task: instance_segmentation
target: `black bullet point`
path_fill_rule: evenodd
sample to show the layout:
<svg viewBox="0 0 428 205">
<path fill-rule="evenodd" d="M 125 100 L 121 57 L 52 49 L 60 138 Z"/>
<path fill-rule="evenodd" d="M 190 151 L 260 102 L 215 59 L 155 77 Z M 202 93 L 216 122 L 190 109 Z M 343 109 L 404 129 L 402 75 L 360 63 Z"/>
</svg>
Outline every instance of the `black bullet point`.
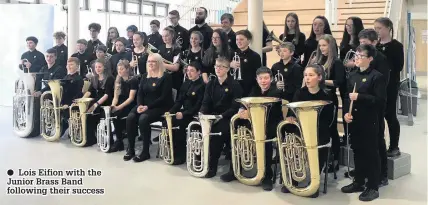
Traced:
<svg viewBox="0 0 428 205">
<path fill-rule="evenodd" d="M 11 176 L 15 173 L 14 172 L 12 169 L 9 169 L 7 172 L 8 175 Z"/>
</svg>

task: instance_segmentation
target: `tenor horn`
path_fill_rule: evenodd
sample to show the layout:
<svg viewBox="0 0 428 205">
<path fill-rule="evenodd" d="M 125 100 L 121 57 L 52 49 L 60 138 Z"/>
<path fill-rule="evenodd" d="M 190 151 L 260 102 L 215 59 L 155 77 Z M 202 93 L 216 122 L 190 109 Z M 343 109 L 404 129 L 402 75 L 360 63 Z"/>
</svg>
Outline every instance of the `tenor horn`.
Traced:
<svg viewBox="0 0 428 205">
<path fill-rule="evenodd" d="M 97 144 L 102 152 L 107 153 L 110 151 L 111 145 L 110 147 L 111 141 L 111 122 L 112 120 L 118 118 L 115 116 L 116 117 L 111 117 L 111 107 L 109 106 L 102 106 L 102 110 L 103 109 L 105 114 L 105 118 L 101 118 L 100 121 L 97 126 L 97 130 L 96 134 L 97 140 Z"/>
<path fill-rule="evenodd" d="M 172 117 L 176 115 L 168 112 L 166 112 L 163 117 L 165 118 L 166 122 L 166 127 L 162 126 L 161 132 L 159 135 L 159 155 L 166 163 L 171 165 L 174 164 L 175 160 L 174 156 L 173 139 L 173 130 L 175 129 L 179 129 L 179 127 L 173 127 L 172 122 Z"/>
<path fill-rule="evenodd" d="M 72 145 L 73 144 L 76 146 L 81 147 L 85 146 L 87 142 L 87 111 L 89 107 L 89 105 L 93 99 L 94 98 L 79 98 L 81 99 L 76 99 L 69 109 L 70 114 L 69 123 L 69 134 Z"/>
<path fill-rule="evenodd" d="M 221 115 L 204 115 L 199 113 L 198 117 L 195 118 L 199 121 L 194 121 L 190 123 L 187 128 L 187 165 L 187 169 L 192 176 L 197 177 L 205 177 L 209 170 L 209 144 L 211 136 L 219 136 L 223 133 L 211 133 L 211 129 L 213 124 L 216 120 L 221 119 Z"/>
<path fill-rule="evenodd" d="M 40 110 L 40 115 L 41 121 L 40 119 L 41 136 L 46 140 L 51 142 L 59 140 L 61 136 L 62 131 L 61 122 L 61 117 L 60 113 L 62 108 L 60 104 L 62 97 L 63 91 L 61 85 L 61 80 L 48 80 L 48 86 L 50 87 L 50 91 L 46 91 L 41 95 L 40 100 L 41 105 Z M 46 96 L 50 95 L 50 99 Z"/>
<path fill-rule="evenodd" d="M 235 177 L 242 183 L 250 186 L 259 185 L 263 179 L 266 171 L 265 166 L 266 162 L 265 155 L 265 143 L 275 141 L 275 139 L 269 140 L 266 139 L 266 131 L 267 115 L 272 104 L 282 100 L 278 98 L 268 97 L 247 97 L 240 99 L 235 100 L 244 105 L 248 111 L 249 115 L 249 121 L 251 125 L 251 129 L 244 126 L 238 126 L 236 129 L 235 121 L 239 118 L 239 114 L 235 114 L 231 119 L 230 123 L 232 158 L 232 164 Z M 249 171 L 255 167 L 256 163 L 257 174 L 253 177 L 246 177 L 242 174 L 242 170 Z"/>
<path fill-rule="evenodd" d="M 277 139 L 279 150 L 281 172 L 284 186 L 292 193 L 299 196 L 310 196 L 314 194 L 318 191 L 320 184 L 320 177 L 318 151 L 318 125 L 319 115 L 323 107 L 331 103 L 328 101 L 304 101 L 300 102 L 295 102 L 285 105 L 294 112 L 297 118 L 296 122 L 292 122 L 286 119 L 279 123 L 277 127 Z M 292 182 L 294 180 L 300 182 L 308 178 L 307 169 L 309 169 L 310 183 L 304 187 L 295 187 Z M 286 125 L 294 125 L 298 128 L 299 134 L 283 132 Z"/>
</svg>

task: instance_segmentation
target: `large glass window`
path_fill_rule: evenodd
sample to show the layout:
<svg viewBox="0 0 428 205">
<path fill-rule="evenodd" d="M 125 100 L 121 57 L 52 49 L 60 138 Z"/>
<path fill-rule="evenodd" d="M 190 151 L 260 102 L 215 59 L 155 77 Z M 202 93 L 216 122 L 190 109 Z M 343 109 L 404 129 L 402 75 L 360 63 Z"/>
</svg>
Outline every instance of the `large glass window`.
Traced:
<svg viewBox="0 0 428 205">
<path fill-rule="evenodd" d="M 88 9 L 93 10 L 104 10 L 105 8 L 105 0 L 89 0 L 90 8 Z"/>
<path fill-rule="evenodd" d="M 126 33 L 127 35 L 126 29 L 129 25 L 133 25 L 137 26 L 138 29 L 140 29 L 139 27 L 140 23 L 139 22 L 139 18 L 135 16 L 122 14 L 110 14 L 110 27 L 115 27 L 118 29 L 120 36 L 127 38 Z"/>
<path fill-rule="evenodd" d="M 123 2 L 118 1 L 114 1 L 110 0 L 110 9 L 111 11 L 122 12 L 123 8 Z"/>
<path fill-rule="evenodd" d="M 35 0 L 18 0 L 19 3 L 35 3 Z"/>
<path fill-rule="evenodd" d="M 133 14 L 138 14 L 139 10 L 139 6 L 141 6 L 137 3 L 126 3 L 126 9 L 127 11 L 125 12 Z"/>
<path fill-rule="evenodd" d="M 80 17 L 79 38 L 83 38 L 87 40 L 90 40 L 90 34 L 88 28 L 89 24 L 93 23 L 97 23 L 101 25 L 101 29 L 98 38 L 104 43 L 105 43 L 107 36 L 108 25 L 106 25 L 106 20 L 105 15 L 108 15 L 105 13 L 96 13 L 88 11 L 81 11 L 80 13 Z"/>
<path fill-rule="evenodd" d="M 157 5 L 156 8 L 156 16 L 161 17 L 166 17 L 167 15 L 167 9 L 166 5 Z"/>
<path fill-rule="evenodd" d="M 154 4 L 143 4 L 143 14 L 146 15 L 154 16 Z"/>
</svg>

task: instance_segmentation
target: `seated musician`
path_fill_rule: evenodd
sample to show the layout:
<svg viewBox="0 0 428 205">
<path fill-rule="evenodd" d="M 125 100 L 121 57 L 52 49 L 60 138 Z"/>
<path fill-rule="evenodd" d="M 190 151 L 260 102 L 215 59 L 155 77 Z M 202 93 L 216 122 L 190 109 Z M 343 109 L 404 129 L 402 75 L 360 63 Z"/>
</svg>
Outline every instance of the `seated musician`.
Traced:
<svg viewBox="0 0 428 205">
<path fill-rule="evenodd" d="M 117 66 L 118 72 L 117 70 L 118 75 L 117 75 L 115 83 L 114 96 L 113 101 L 111 105 L 112 117 L 116 116 L 117 118 L 112 120 L 115 128 L 115 132 L 117 140 L 111 147 L 110 152 L 114 152 L 124 150 L 123 137 L 123 132 L 126 127 L 126 120 L 122 119 L 130 113 L 131 109 L 135 107 L 136 103 L 135 97 L 138 89 L 138 79 L 134 76 L 134 72 L 130 65 L 129 61 L 125 60 L 120 60 Z M 110 139 L 110 143 L 114 140 Z"/>
<path fill-rule="evenodd" d="M 97 126 L 101 118 L 104 113 L 100 111 L 101 106 L 110 106 L 113 98 L 114 86 L 114 77 L 109 74 L 106 69 L 106 65 L 105 61 L 101 59 L 97 59 L 95 63 L 95 71 L 92 78 L 90 80 L 91 84 L 88 92 L 84 93 L 84 97 L 89 97 L 94 99 L 91 106 L 88 110 L 87 113 L 93 113 L 92 115 L 88 115 L 87 126 L 87 137 L 88 137 L 86 146 L 94 145 L 97 141 L 96 136 Z"/>
<path fill-rule="evenodd" d="M 302 87 L 303 75 L 303 68 L 293 58 L 295 50 L 295 46 L 290 42 L 286 42 L 280 45 L 279 52 L 281 60 L 273 65 L 272 68 L 273 75 L 278 78 L 278 74 L 281 74 L 283 78 L 283 81 L 279 81 L 282 79 L 276 79 L 276 86 L 281 92 L 281 97 L 286 100 L 291 101 L 295 93 L 298 89 Z"/>
<path fill-rule="evenodd" d="M 42 80 L 48 81 L 46 80 L 62 79 L 65 77 L 66 73 L 65 68 L 63 68 L 56 64 L 56 58 L 57 52 L 56 50 L 51 48 L 52 49 L 48 49 L 45 57 L 47 64 L 48 65 L 43 66 L 40 71 L 40 74 L 37 74 L 36 79 L 36 84 L 35 91 L 32 96 L 39 97 L 40 97 L 43 92 L 51 90 L 47 82 L 44 82 L 44 88 L 42 88 Z"/>
<path fill-rule="evenodd" d="M 209 154 L 210 152 L 209 161 L 209 170 L 205 178 L 211 178 L 215 176 L 217 172 L 218 161 L 225 144 L 230 144 L 230 120 L 234 114 L 238 111 L 240 104 L 234 100 L 242 97 L 242 89 L 239 83 L 232 78 L 228 73 L 230 69 L 230 62 L 227 58 L 221 57 L 217 57 L 215 65 L 215 71 L 217 78 L 208 82 L 206 87 L 202 104 L 200 111 L 202 114 L 213 115 L 221 115 L 222 119 L 213 125 L 211 132 L 214 133 L 222 132 L 221 136 L 210 137 Z M 230 159 L 230 155 L 225 157 Z"/>
<path fill-rule="evenodd" d="M 117 65 L 119 61 L 120 60 L 125 59 L 129 61 L 133 60 L 132 59 L 131 52 L 127 52 L 125 48 L 125 47 L 127 44 L 127 40 L 123 37 L 118 37 L 115 42 L 115 46 L 117 53 L 110 57 L 108 64 L 109 63 L 110 64 L 109 68 L 111 69 L 113 77 L 116 77 L 117 75 Z"/>
<path fill-rule="evenodd" d="M 126 128 L 129 145 L 123 160 L 128 161 L 133 158 L 134 162 L 141 162 L 150 158 L 149 147 L 150 149 L 151 135 L 151 129 L 150 124 L 154 122 L 162 120 L 162 115 L 170 109 L 173 103 L 172 94 L 172 76 L 165 72 L 165 67 L 162 58 L 159 54 L 154 53 L 154 54 L 149 55 L 147 63 L 147 73 L 143 74 L 140 83 L 137 95 L 137 104 L 129 113 L 126 120 Z M 143 138 L 143 151 L 137 156 L 135 156 L 135 139 L 138 132 L 138 128 Z"/>
<path fill-rule="evenodd" d="M 292 102 L 306 101 L 321 100 L 328 101 L 332 101 L 331 92 L 326 90 L 325 79 L 326 74 L 322 66 L 315 64 L 306 66 L 304 73 L 304 80 L 305 86 L 297 90 L 293 98 Z M 331 140 L 330 129 L 331 126 L 336 126 L 336 124 L 332 124 L 333 120 L 334 104 L 329 104 L 324 106 L 320 114 L 320 117 L 318 121 L 318 145 L 320 146 L 328 144 Z M 318 149 L 319 163 L 319 171 L 321 171 L 326 163 L 328 154 L 328 150 L 326 146 Z M 289 117 L 286 118 L 291 121 L 296 121 L 294 112 L 293 114 L 291 110 L 289 110 Z M 284 185 L 281 190 L 283 193 L 288 193 L 289 191 Z M 319 193 L 318 191 L 311 197 L 318 197 Z M 293 180 L 293 186 L 299 184 Z"/>
<path fill-rule="evenodd" d="M 188 78 L 183 84 L 180 89 L 178 98 L 174 105 L 169 112 L 172 114 L 176 114 L 172 121 L 173 127 L 179 126 L 179 130 L 174 130 L 174 136 L 173 141 L 174 145 L 175 163 L 173 163 L 177 165 L 186 162 L 186 129 L 189 123 L 193 120 L 193 116 L 195 116 L 199 110 L 201 106 L 205 90 L 205 84 L 200 76 L 200 71 L 202 66 L 199 62 L 195 61 L 190 63 L 186 70 Z"/>
<path fill-rule="evenodd" d="M 64 78 L 65 81 L 62 84 L 63 89 L 63 93 L 61 103 L 64 109 L 63 116 L 63 124 L 62 122 L 63 127 L 62 131 L 65 132 L 68 127 L 69 111 L 68 109 L 75 99 L 81 98 L 83 95 L 82 91 L 84 83 L 83 79 L 79 74 L 79 69 L 80 61 L 78 58 L 74 57 L 70 57 L 67 61 L 67 74 Z"/>
<path fill-rule="evenodd" d="M 96 47 L 96 53 L 95 51 L 96 57 L 97 58 L 93 60 L 90 64 L 90 66 L 91 72 L 94 72 L 95 68 L 95 63 L 97 59 L 102 59 L 106 62 L 108 62 L 112 55 L 108 53 L 107 52 L 107 47 L 103 45 L 100 45 Z M 109 73 L 113 73 L 111 70 L 110 65 L 111 64 L 106 64 L 106 67 Z M 86 73 L 86 78 L 89 79 L 92 77 L 92 73 L 89 73 L 87 75 Z"/>
<path fill-rule="evenodd" d="M 273 97 L 280 98 L 281 92 L 276 89 L 275 85 L 271 83 L 273 77 L 272 72 L 269 68 L 265 67 L 260 67 L 256 72 L 258 86 L 253 87 L 252 91 L 250 92 L 249 97 Z M 276 131 L 278 124 L 282 119 L 281 104 L 276 102 L 271 108 L 268 114 L 266 139 L 273 139 L 276 135 Z M 271 167 L 272 163 L 272 157 L 273 153 L 272 142 L 268 142 L 266 145 L 266 152 L 265 154 L 266 162 L 265 166 L 266 170 L 265 176 L 262 182 L 262 186 L 264 190 L 269 191 L 273 189 L 273 181 L 272 183 L 273 172 Z M 230 166 L 229 172 L 221 176 L 221 179 L 226 182 L 236 180 L 232 166 Z M 248 119 L 249 115 L 248 111 L 243 107 L 239 110 L 240 118 L 243 119 Z"/>
</svg>

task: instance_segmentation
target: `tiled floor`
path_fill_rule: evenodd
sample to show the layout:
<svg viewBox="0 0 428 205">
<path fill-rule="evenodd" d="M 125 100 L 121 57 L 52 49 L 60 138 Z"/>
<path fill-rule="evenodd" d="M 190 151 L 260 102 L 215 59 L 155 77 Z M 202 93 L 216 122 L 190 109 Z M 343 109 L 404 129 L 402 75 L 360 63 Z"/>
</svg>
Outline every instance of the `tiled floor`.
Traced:
<svg viewBox="0 0 428 205">
<path fill-rule="evenodd" d="M 294 204 L 298 205 L 313 204 L 335 204 L 339 205 L 350 204 L 362 204 L 358 199 L 358 194 L 345 195 L 340 192 L 340 188 L 351 181 L 343 177 L 344 168 L 340 171 L 338 180 L 334 181 L 331 176 L 329 180 L 329 191 L 326 195 L 322 194 L 316 199 L 310 199 L 281 193 L 279 187 L 270 192 L 265 192 L 259 187 L 249 187 L 238 182 L 226 183 L 221 182 L 218 176 L 212 179 L 205 179 L 195 178 L 189 175 L 184 165 L 176 167 L 167 165 L 154 157 L 157 145 L 152 145 L 152 159 L 142 163 L 126 162 L 122 160 L 123 152 L 110 154 L 101 153 L 95 146 L 91 148 L 78 148 L 73 146 L 66 140 L 55 143 L 47 142 L 40 138 L 22 139 L 12 135 L 12 109 L 8 107 L 0 107 L 0 149 L 2 153 L 0 157 L 0 183 L 3 187 L 0 194 L 0 205 L 7 205 L 104 205 L 143 205 L 147 204 L 174 205 L 217 205 L 221 204 L 240 205 L 260 205 L 264 204 L 275 205 Z M 380 199 L 372 202 L 370 204 L 406 205 L 427 203 L 427 140 L 426 100 L 419 101 L 418 114 L 412 127 L 407 126 L 405 117 L 400 116 L 401 126 L 401 150 L 411 154 L 412 160 L 412 173 L 401 178 L 391 181 L 389 186 L 380 189 Z M 96 196 L 81 195 L 15 196 L 7 195 L 7 170 L 11 169 L 15 170 L 14 179 L 21 179 L 17 175 L 18 169 L 31 169 L 35 170 L 40 168 L 65 169 L 81 168 L 85 170 L 93 168 L 102 172 L 100 177 L 83 176 L 83 188 L 92 188 L 105 189 L 105 194 Z M 38 186 L 38 188 L 50 188 L 51 186 Z M 71 189 L 80 187 L 77 186 L 67 186 Z M 220 169 L 220 173 L 224 173 L 225 167 Z M 25 177 L 30 180 L 34 177 Z M 56 188 L 66 187 L 61 185 Z M 54 179 L 45 177 L 42 179 Z"/>
</svg>

